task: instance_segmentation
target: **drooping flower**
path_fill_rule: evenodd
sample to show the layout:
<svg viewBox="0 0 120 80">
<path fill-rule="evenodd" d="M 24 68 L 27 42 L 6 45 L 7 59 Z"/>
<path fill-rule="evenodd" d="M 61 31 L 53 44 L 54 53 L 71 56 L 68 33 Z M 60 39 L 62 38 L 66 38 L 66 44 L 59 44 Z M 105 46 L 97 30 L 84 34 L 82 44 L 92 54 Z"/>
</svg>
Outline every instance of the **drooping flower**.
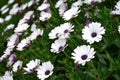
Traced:
<svg viewBox="0 0 120 80">
<path fill-rule="evenodd" d="M 78 46 L 78 47 L 74 49 L 74 53 L 72 53 L 72 57 L 70 58 L 74 59 L 74 63 L 85 65 L 86 63 L 87 62 L 94 58 L 94 54 L 95 54 L 94 48 L 92 48 L 88 45 L 81 45 L 83 46 Z"/>
<path fill-rule="evenodd" d="M 32 72 L 37 70 L 39 68 L 40 64 L 40 60 L 38 59 L 34 59 L 36 60 L 32 60 L 27 64 L 25 65 L 28 67 L 23 69 L 26 71 L 25 74 L 28 73 L 32 73 Z"/>
<path fill-rule="evenodd" d="M 54 43 L 52 43 L 51 48 L 51 50 L 50 51 L 54 53 L 58 53 L 63 52 L 66 47 L 67 47 L 66 40 L 67 39 L 58 39 L 57 41 L 56 39 Z"/>
<path fill-rule="evenodd" d="M 82 37 L 85 41 L 86 39 L 88 43 L 89 42 L 91 44 L 95 42 L 98 42 L 102 40 L 102 35 L 105 34 L 105 30 L 104 27 L 101 27 L 101 23 L 95 22 L 90 23 L 87 27 L 86 25 L 84 28 L 83 30 L 82 28 L 82 33 L 83 33 Z"/>
<path fill-rule="evenodd" d="M 50 76 L 52 75 L 54 67 L 52 63 L 49 61 L 47 62 L 42 63 L 42 64 L 37 71 L 37 77 L 42 80 L 44 80 Z"/>
</svg>

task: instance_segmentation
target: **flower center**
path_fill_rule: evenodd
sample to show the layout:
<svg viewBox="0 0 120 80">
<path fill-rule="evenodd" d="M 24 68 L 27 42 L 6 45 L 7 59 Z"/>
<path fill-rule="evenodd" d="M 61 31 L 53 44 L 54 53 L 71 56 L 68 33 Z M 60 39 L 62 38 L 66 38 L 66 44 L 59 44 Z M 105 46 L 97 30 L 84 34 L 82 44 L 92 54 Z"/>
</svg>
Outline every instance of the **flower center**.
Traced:
<svg viewBox="0 0 120 80">
<path fill-rule="evenodd" d="M 86 60 L 88 56 L 86 55 L 82 55 L 81 58 L 82 60 Z"/>
<path fill-rule="evenodd" d="M 66 29 L 64 32 L 64 33 L 68 33 L 70 31 Z"/>
<path fill-rule="evenodd" d="M 63 51 L 64 47 L 62 45 L 60 48 L 59 46 L 59 51 Z"/>
<path fill-rule="evenodd" d="M 45 75 L 49 75 L 50 74 L 50 70 L 47 70 L 45 73 Z"/>
<path fill-rule="evenodd" d="M 97 33 L 95 32 L 94 31 L 91 35 L 93 38 L 97 36 Z"/>
</svg>

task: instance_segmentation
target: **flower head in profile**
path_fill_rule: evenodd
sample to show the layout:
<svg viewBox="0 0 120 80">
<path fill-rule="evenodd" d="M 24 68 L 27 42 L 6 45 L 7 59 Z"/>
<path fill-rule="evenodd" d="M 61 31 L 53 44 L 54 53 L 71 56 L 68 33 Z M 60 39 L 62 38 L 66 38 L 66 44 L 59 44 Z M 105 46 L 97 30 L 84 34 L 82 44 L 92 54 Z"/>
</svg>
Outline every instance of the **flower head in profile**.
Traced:
<svg viewBox="0 0 120 80">
<path fill-rule="evenodd" d="M 80 13 L 79 7 L 73 7 L 71 8 L 66 11 L 65 12 L 63 15 L 63 19 L 65 20 L 69 20 L 78 16 L 78 13 Z"/>
<path fill-rule="evenodd" d="M 23 62 L 19 60 L 13 64 L 13 66 L 12 71 L 17 72 L 20 68 L 21 70 L 22 66 Z"/>
<path fill-rule="evenodd" d="M 119 0 L 115 6 L 115 10 L 111 11 L 111 14 L 114 15 L 120 15 L 120 2 Z"/>
<path fill-rule="evenodd" d="M 0 77 L 0 80 L 13 80 L 13 75 L 12 71 L 6 71 L 4 75 L 5 76 Z"/>
<path fill-rule="evenodd" d="M 95 54 L 94 48 L 92 48 L 88 45 L 89 46 L 85 45 L 81 45 L 83 46 L 78 46 L 75 50 L 74 48 L 74 53 L 72 53 L 72 60 L 73 58 L 75 63 L 85 65 L 86 63 L 87 62 L 94 58 L 94 54 Z"/>
<path fill-rule="evenodd" d="M 70 23 L 65 23 L 63 24 L 62 24 L 59 26 L 53 29 L 49 34 L 49 39 L 62 38 L 69 38 L 69 36 L 70 32 L 75 31 L 73 29 L 74 27 L 75 26 Z"/>
<path fill-rule="evenodd" d="M 20 51 L 24 51 L 22 50 L 29 48 L 30 44 L 30 38 L 28 37 L 24 39 L 17 45 L 17 46 L 16 50 Z"/>
<path fill-rule="evenodd" d="M 102 40 L 102 35 L 105 34 L 105 30 L 104 27 L 101 27 L 101 23 L 95 22 L 90 23 L 88 26 L 83 27 L 85 28 L 83 29 L 82 30 L 83 35 L 82 36 L 85 41 L 86 39 L 88 43 L 89 42 L 91 44 L 95 42 L 98 42 Z"/>
<path fill-rule="evenodd" d="M 57 41 L 56 39 L 54 43 L 52 43 L 51 48 L 51 50 L 50 51 L 54 53 L 58 53 L 63 52 L 66 47 L 67 47 L 66 40 L 67 39 L 58 39 Z"/>
<path fill-rule="evenodd" d="M 54 67 L 52 63 L 49 61 L 43 63 L 42 64 L 37 71 L 37 77 L 42 80 L 46 80 L 45 79 L 52 75 Z"/>
<path fill-rule="evenodd" d="M 40 60 L 36 59 L 35 60 L 31 60 L 26 66 L 28 67 L 23 69 L 26 71 L 25 74 L 28 73 L 33 73 L 31 72 L 36 71 L 40 64 Z"/>
</svg>

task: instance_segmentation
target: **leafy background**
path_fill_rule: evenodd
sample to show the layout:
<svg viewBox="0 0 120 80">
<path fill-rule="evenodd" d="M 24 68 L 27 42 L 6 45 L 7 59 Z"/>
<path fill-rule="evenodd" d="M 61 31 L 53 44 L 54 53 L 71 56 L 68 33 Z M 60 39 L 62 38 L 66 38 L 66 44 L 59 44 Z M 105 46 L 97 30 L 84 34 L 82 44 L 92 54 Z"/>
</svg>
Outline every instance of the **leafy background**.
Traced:
<svg viewBox="0 0 120 80">
<path fill-rule="evenodd" d="M 85 12 L 84 8 L 88 8 L 92 7 L 88 5 L 83 5 L 80 12 L 79 16 L 75 18 L 68 21 L 65 21 L 59 16 L 58 11 L 55 7 L 56 0 L 49 0 L 51 6 L 52 16 L 48 21 L 39 23 L 38 26 L 39 27 L 44 29 L 44 35 L 36 40 L 32 42 L 32 43 L 28 49 L 21 52 L 17 51 L 15 51 L 15 55 L 16 54 L 18 59 L 24 61 L 23 66 L 25 67 L 28 62 L 33 59 L 33 60 L 37 58 L 41 60 L 41 62 L 50 61 L 54 64 L 54 72 L 52 76 L 45 80 L 120 80 L 120 35 L 118 32 L 118 25 L 120 25 L 120 16 L 114 16 L 110 15 L 110 11 L 114 10 L 114 6 L 118 0 L 106 0 L 102 3 L 97 3 L 93 5 L 98 7 L 99 11 L 96 12 L 96 8 L 89 11 L 90 19 L 91 21 L 95 21 L 99 22 L 104 26 L 106 30 L 106 34 L 104 36 L 102 41 L 101 42 L 92 44 L 91 46 L 94 47 L 96 52 L 95 57 L 92 61 L 88 62 L 85 66 L 80 66 L 82 65 L 75 64 L 71 58 L 71 54 L 76 47 L 84 44 L 88 45 L 88 43 L 82 39 L 82 28 L 84 27 L 85 23 L 86 17 L 84 16 Z M 58 54 L 51 53 L 50 50 L 51 43 L 55 42 L 53 41 L 55 40 L 49 40 L 48 35 L 51 30 L 55 27 L 65 22 L 70 22 L 75 25 L 74 32 L 71 33 L 70 37 L 67 42 L 69 46 L 65 49 L 65 51 Z M 21 15 L 17 15 L 13 16 L 12 20 L 5 22 L 2 24 L 0 24 L 0 55 L 2 55 L 6 47 L 7 39 L 9 36 L 13 34 L 13 30 L 10 30 L 3 35 L 1 35 L 6 26 L 11 23 L 17 25 L 18 21 L 22 18 L 27 11 L 32 10 L 36 11 L 36 7 L 32 6 L 34 7 L 31 7 L 25 11 Z M 36 73 L 27 74 L 23 74 L 24 70 L 19 70 L 18 72 L 14 73 L 14 80 L 38 80 L 37 76 L 36 78 Z M 11 70 L 12 67 L 8 68 L 4 67 L 6 66 L 6 62 L 8 60 L 6 60 L 2 62 L 0 62 L 0 76 L 2 76 L 6 70 Z M 7 3 L 7 0 L 0 0 L 0 8 Z M 21 4 L 28 2 L 30 0 L 17 0 L 21 2 L 18 3 Z M 69 8 L 71 4 L 75 1 L 71 0 L 67 0 Z M 20 37 L 20 41 L 21 40 L 27 36 L 25 34 Z M 0 13 L 0 17 L 4 17 L 8 14 L 2 15 Z M 42 3 L 42 0 L 39 2 Z M 8 6 L 11 7 L 12 5 Z M 47 25 L 48 27 L 45 26 Z M 28 32 L 29 34 L 29 29 Z"/>
</svg>

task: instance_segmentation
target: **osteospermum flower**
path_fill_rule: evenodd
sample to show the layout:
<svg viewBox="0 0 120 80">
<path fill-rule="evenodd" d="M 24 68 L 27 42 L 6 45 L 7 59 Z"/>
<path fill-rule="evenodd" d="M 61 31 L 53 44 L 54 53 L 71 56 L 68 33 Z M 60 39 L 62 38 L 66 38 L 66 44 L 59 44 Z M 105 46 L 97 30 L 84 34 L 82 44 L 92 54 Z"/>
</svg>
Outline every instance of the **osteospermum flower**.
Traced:
<svg viewBox="0 0 120 80">
<path fill-rule="evenodd" d="M 8 44 L 7 42 L 7 47 L 9 47 L 13 48 L 18 44 L 19 40 L 19 36 L 15 34 L 13 34 L 9 39 Z"/>
<path fill-rule="evenodd" d="M 51 50 L 50 51 L 54 53 L 58 53 L 63 52 L 66 47 L 67 47 L 66 40 L 67 39 L 58 39 L 57 41 L 56 39 L 54 43 L 52 43 L 51 48 Z"/>
<path fill-rule="evenodd" d="M 94 58 L 94 54 L 95 54 L 94 48 L 92 48 L 88 45 L 89 46 L 85 45 L 81 45 L 83 46 L 78 46 L 75 50 L 74 48 L 74 53 L 72 53 L 72 57 L 70 58 L 74 59 L 74 61 L 75 63 L 85 65 L 85 63 L 89 61 Z"/>
<path fill-rule="evenodd" d="M 45 21 L 51 18 L 51 13 L 43 11 L 40 13 L 40 15 L 39 20 L 44 21 Z"/>
<path fill-rule="evenodd" d="M 39 29 L 37 29 L 34 31 L 33 32 L 29 37 L 31 41 L 35 40 L 36 38 L 43 35 L 43 30 Z"/>
<path fill-rule="evenodd" d="M 69 23 L 65 23 L 63 24 L 62 24 L 59 26 L 53 29 L 49 34 L 49 39 L 62 38 L 69 38 L 69 36 L 70 32 L 75 31 L 73 29 L 74 27 L 75 26 Z"/>
<path fill-rule="evenodd" d="M 101 23 L 95 22 L 90 23 L 88 26 L 83 27 L 85 28 L 83 29 L 82 30 L 83 35 L 82 36 L 85 41 L 86 39 L 88 43 L 89 42 L 91 44 L 95 42 L 98 42 L 102 40 L 102 35 L 105 34 L 105 30 L 104 27 L 101 27 Z"/>
<path fill-rule="evenodd" d="M 16 55 L 15 54 L 11 54 L 8 60 L 6 67 L 10 67 L 13 63 L 17 61 Z"/>
<path fill-rule="evenodd" d="M 18 25 L 15 29 L 14 32 L 18 34 L 20 34 L 25 31 L 26 31 L 29 26 L 27 23 L 23 23 L 25 24 Z"/>
<path fill-rule="evenodd" d="M 22 51 L 27 48 L 29 47 L 30 43 L 30 38 L 29 37 L 24 39 L 17 45 L 17 46 L 16 50 L 21 51 Z"/>
<path fill-rule="evenodd" d="M 50 76 L 52 75 L 54 67 L 50 61 L 46 62 L 42 63 L 42 64 L 37 71 L 37 77 L 42 80 L 44 80 Z"/>
<path fill-rule="evenodd" d="M 64 20 L 69 20 L 78 16 L 78 13 L 80 13 L 79 7 L 73 7 L 68 10 L 66 11 L 65 12 L 63 15 Z"/>
<path fill-rule="evenodd" d="M 111 11 L 111 14 L 114 15 L 120 15 L 120 2 L 119 0 L 115 6 L 115 10 Z"/>
<path fill-rule="evenodd" d="M 4 75 L 5 76 L 0 77 L 0 80 L 13 80 L 13 75 L 12 71 L 6 71 Z"/>
<path fill-rule="evenodd" d="M 22 64 L 23 62 L 19 60 L 13 64 L 13 66 L 12 71 L 17 72 L 17 70 L 22 68 Z"/>
<path fill-rule="evenodd" d="M 40 64 L 40 60 L 36 59 L 35 60 L 31 60 L 26 66 L 28 67 L 23 69 L 26 71 L 25 74 L 28 73 L 32 73 L 32 72 L 37 70 Z"/>
</svg>

